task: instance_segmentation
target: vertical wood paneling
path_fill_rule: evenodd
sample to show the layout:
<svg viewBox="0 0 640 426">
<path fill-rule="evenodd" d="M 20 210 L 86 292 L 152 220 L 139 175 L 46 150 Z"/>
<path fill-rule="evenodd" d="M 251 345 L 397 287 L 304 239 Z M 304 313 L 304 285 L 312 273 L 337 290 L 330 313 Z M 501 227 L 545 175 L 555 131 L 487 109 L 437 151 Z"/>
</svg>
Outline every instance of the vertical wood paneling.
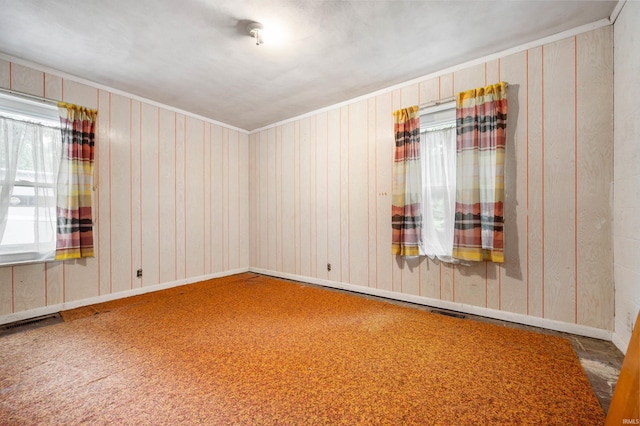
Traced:
<svg viewBox="0 0 640 426">
<path fill-rule="evenodd" d="M 10 62 L 0 59 L 0 87 L 10 89 L 11 79 L 11 66 Z"/>
<path fill-rule="evenodd" d="M 415 105 L 419 105 L 421 101 L 420 98 L 420 87 L 418 83 L 400 89 L 401 108 L 406 108 Z"/>
<path fill-rule="evenodd" d="M 63 96 L 62 100 L 65 102 L 71 103 L 85 107 L 95 109 L 98 105 L 97 101 L 98 95 L 98 91 L 94 88 L 84 84 L 65 79 L 63 82 Z M 127 97 L 125 101 L 130 101 Z"/>
<path fill-rule="evenodd" d="M 238 137 L 239 142 L 238 147 L 238 194 L 239 198 L 238 231 L 239 259 L 238 268 L 244 268 L 249 267 L 249 250 L 248 246 L 249 242 L 248 228 L 249 214 L 248 175 L 248 135 L 244 133 L 239 132 Z"/>
<path fill-rule="evenodd" d="M 340 264 L 341 276 L 340 282 L 350 282 L 350 252 L 351 242 L 349 236 L 349 210 L 350 206 L 349 189 L 350 182 L 349 179 L 349 149 L 350 145 L 349 134 L 349 107 L 345 106 L 340 108 L 340 187 L 340 226 L 341 244 L 340 248 L 341 258 Z"/>
<path fill-rule="evenodd" d="M 43 96 L 44 92 L 44 73 L 18 64 L 12 63 L 11 78 L 11 89 L 21 92 L 36 96 Z"/>
<path fill-rule="evenodd" d="M 300 156 L 300 121 L 294 122 L 293 139 L 294 165 L 294 181 L 293 185 L 294 205 L 293 225 L 294 229 L 294 237 L 293 242 L 294 246 L 295 270 L 295 274 L 300 274 L 301 268 L 301 230 L 300 183 L 300 169 L 301 165 Z"/>
<path fill-rule="evenodd" d="M 109 294 L 111 290 L 111 271 L 112 267 L 111 256 L 111 161 L 110 135 L 111 115 L 110 109 L 111 105 L 109 93 L 101 90 L 98 94 L 99 99 L 98 112 L 96 156 L 97 174 L 97 215 L 98 225 L 96 230 L 99 277 L 99 295 Z M 60 267 L 61 284 L 64 286 L 63 277 L 63 267 Z M 60 290 L 62 296 L 64 291 L 63 286 Z"/>
<path fill-rule="evenodd" d="M 47 298 L 46 303 L 47 306 L 60 304 L 63 303 L 63 264 L 60 262 L 51 262 L 45 264 L 45 270 L 47 290 L 46 291 Z"/>
<path fill-rule="evenodd" d="M 186 263 L 186 277 L 195 277 L 204 275 L 205 269 L 204 264 L 205 236 L 203 231 L 205 210 L 203 193 L 205 177 L 203 160 L 204 152 L 204 127 L 202 122 L 188 116 L 186 120 L 185 163 L 186 170 L 185 195 L 186 204 L 185 213 Z"/>
<path fill-rule="evenodd" d="M 254 200 L 257 212 L 260 212 L 262 207 L 260 204 L 261 179 L 260 178 L 260 167 L 264 157 L 260 152 L 260 133 L 253 133 L 253 147 L 254 153 L 256 159 L 254 167 L 255 183 L 255 189 Z M 254 239 L 258 246 L 256 249 L 256 261 L 255 266 L 262 268 L 262 247 L 263 247 L 261 231 L 260 229 L 262 225 L 261 220 L 264 215 L 257 213 L 256 214 L 255 232 Z"/>
<path fill-rule="evenodd" d="M 0 315 L 8 315 L 13 313 L 13 267 L 10 266 L 6 267 L 0 267 Z"/>
<path fill-rule="evenodd" d="M 256 160 L 256 134 L 251 134 L 248 139 L 249 161 L 249 239 L 250 248 L 249 246 L 249 261 L 251 266 L 258 266 L 257 257 L 258 244 L 257 237 L 257 212 L 258 208 L 257 203 L 257 189 Z"/>
<path fill-rule="evenodd" d="M 508 86 L 508 99 L 509 103 L 505 165 L 505 218 L 505 249 L 508 254 L 500 271 L 500 294 L 495 295 L 499 302 L 497 307 L 512 312 L 527 314 L 528 307 L 527 300 L 527 283 L 526 279 L 527 267 L 526 227 L 527 221 L 526 195 L 527 191 L 527 125 L 526 84 L 517 83 Z M 502 59 L 500 63 L 501 80 L 519 82 L 526 82 L 527 69 L 526 52 L 521 52 Z M 494 279 L 490 284 L 490 289 L 499 288 Z M 496 307 L 495 300 L 491 305 Z M 489 264 L 489 269 L 495 266 Z M 487 298 L 493 301 L 495 297 Z"/>
<path fill-rule="evenodd" d="M 638 77 L 640 73 L 640 57 L 637 53 L 640 45 L 640 4 L 636 2 L 627 2 L 616 20 L 614 27 L 615 54 L 614 65 L 615 72 L 614 77 L 615 92 L 614 97 L 614 165 L 613 194 L 613 229 L 615 296 L 614 330 L 619 342 L 629 342 L 633 331 L 630 319 L 634 318 L 640 307 L 640 231 L 640 171 L 638 167 L 640 160 L 640 150 L 637 143 L 640 138 L 640 113 Z"/>
<path fill-rule="evenodd" d="M 367 101 L 367 197 L 368 206 L 367 204 L 367 225 L 368 254 L 367 258 L 368 266 L 368 275 L 367 286 L 377 288 L 377 209 L 378 197 L 377 190 L 377 172 L 376 121 L 376 98 L 369 98 Z"/>
<path fill-rule="evenodd" d="M 419 270 L 420 278 L 420 295 L 426 297 L 437 299 L 440 297 L 440 282 L 441 266 L 440 262 L 434 261 L 427 257 L 422 257 L 420 260 Z"/>
<path fill-rule="evenodd" d="M 240 235 L 239 231 L 240 225 L 240 205 L 239 164 L 239 135 L 237 130 L 229 130 L 228 157 L 228 204 L 229 206 L 227 224 L 228 236 L 228 258 L 227 269 L 236 269 L 240 267 Z"/>
<path fill-rule="evenodd" d="M 223 128 L 217 125 L 213 125 L 211 132 L 212 143 L 211 178 L 212 186 L 211 190 L 212 196 L 211 206 L 212 222 L 211 238 L 212 252 L 212 272 L 220 272 L 224 270 L 224 253 L 226 250 L 223 233 L 223 212 L 226 208 L 226 201 L 223 197 L 224 191 L 223 187 L 224 181 L 223 172 L 224 174 L 223 165 L 224 161 L 223 156 Z"/>
<path fill-rule="evenodd" d="M 316 117 L 310 117 L 309 141 L 310 141 L 308 162 L 310 174 L 309 190 L 310 196 L 310 276 L 317 277 L 317 237 L 316 233 L 317 227 L 316 225 L 317 221 L 315 203 L 316 181 L 316 162 L 315 158 L 316 144 Z"/>
<path fill-rule="evenodd" d="M 368 170 L 367 163 L 368 157 L 367 130 L 367 101 L 361 101 L 348 107 L 348 138 L 349 142 L 348 151 L 348 180 L 349 184 L 348 203 L 349 261 L 349 283 L 368 287 L 369 281 L 369 237 L 368 214 L 369 197 L 368 186 Z"/>
<path fill-rule="evenodd" d="M 331 264 L 331 271 L 328 272 L 328 279 L 335 281 L 340 281 L 342 276 L 341 269 L 341 191 L 341 186 L 340 117 L 340 109 L 335 109 L 328 112 L 327 121 L 328 142 L 327 149 L 327 170 L 328 182 L 327 189 L 328 193 L 327 206 L 328 216 L 327 220 L 328 234 L 328 257 L 327 262 Z"/>
<path fill-rule="evenodd" d="M 450 73 L 439 76 L 439 99 L 449 98 L 454 95 L 454 74 Z"/>
<path fill-rule="evenodd" d="M 419 83 L 419 95 L 420 103 L 424 104 L 428 103 L 439 100 L 439 78 L 433 78 Z"/>
<path fill-rule="evenodd" d="M 98 110 L 98 117 L 94 185 L 96 189 L 94 210 L 96 258 L 9 267 L 0 269 L 0 316 L 7 314 L 129 290 L 140 285 L 153 285 L 209 273 L 215 268 L 220 271 L 249 265 L 250 236 L 249 219 L 249 136 L 153 106 L 83 84 L 0 60 L 0 86 L 39 96 L 62 100 Z M 134 270 L 144 265 L 143 281 L 134 277 Z M 269 187 L 274 192 L 275 179 Z"/>
<path fill-rule="evenodd" d="M 392 93 L 380 94 L 375 98 L 376 148 L 376 182 L 377 226 L 376 230 L 377 262 L 377 288 L 392 291 L 393 279 L 392 270 L 395 257 L 391 253 L 392 232 L 391 221 L 392 170 L 395 142 L 393 132 Z"/>
<path fill-rule="evenodd" d="M 266 159 L 265 163 L 266 175 L 266 184 L 267 188 L 266 195 L 266 209 L 262 210 L 266 216 L 267 236 L 267 257 L 266 268 L 270 270 L 276 270 L 277 258 L 277 223 L 276 219 L 277 215 L 276 208 L 277 203 L 276 196 L 276 135 L 275 128 L 271 128 L 266 133 Z"/>
<path fill-rule="evenodd" d="M 281 150 L 282 164 L 281 172 L 282 178 L 282 196 L 281 225 L 280 229 L 282 241 L 282 271 L 288 273 L 295 273 L 296 269 L 295 260 L 296 256 L 294 242 L 295 244 L 295 226 L 294 222 L 295 210 L 295 189 L 294 185 L 295 175 L 295 127 L 291 122 L 281 127 L 282 139 L 282 152 Z"/>
<path fill-rule="evenodd" d="M 222 228 L 222 240 L 221 244 L 222 250 L 222 270 L 227 270 L 229 267 L 229 238 L 229 216 L 231 208 L 229 198 L 229 132 L 227 128 L 222 128 L 222 147 L 221 151 L 222 163 L 221 171 L 222 187 L 222 201 L 223 207 L 221 212 L 222 216 L 221 226 Z"/>
<path fill-rule="evenodd" d="M 496 83 L 502 81 L 523 82 L 524 80 L 519 79 L 515 80 L 511 79 L 511 80 L 505 78 L 503 73 L 501 69 L 502 63 L 501 64 L 502 59 L 496 59 L 485 63 L 485 79 L 484 86 Z M 520 54 L 526 55 L 525 51 Z"/>
<path fill-rule="evenodd" d="M 231 202 L 229 194 L 231 187 L 230 165 L 229 164 L 231 156 L 230 154 L 231 150 L 229 145 L 231 144 L 230 132 L 229 129 L 222 127 L 222 201 L 223 205 L 222 210 L 222 244 L 223 250 L 222 267 L 225 271 L 229 269 L 229 260 L 231 255 L 230 250 L 231 233 L 229 227 L 229 217 L 231 214 Z"/>
<path fill-rule="evenodd" d="M 269 167 L 268 148 L 268 131 L 263 131 L 258 135 L 257 144 L 258 172 L 259 183 L 258 190 L 258 210 L 262 213 L 258 215 L 258 237 L 260 244 L 260 251 L 258 257 L 258 261 L 261 268 L 268 269 L 269 261 L 269 219 L 268 211 L 269 193 L 268 171 Z"/>
<path fill-rule="evenodd" d="M 484 262 L 475 262 L 468 266 L 455 266 L 456 269 L 453 283 L 454 287 L 453 300 L 456 302 L 477 306 L 486 306 L 486 266 Z"/>
<path fill-rule="evenodd" d="M 441 286 L 440 287 L 440 294 L 439 298 L 446 301 L 454 301 L 454 296 L 455 272 L 454 267 L 450 264 L 441 262 L 440 277 Z"/>
<path fill-rule="evenodd" d="M 186 136 L 187 129 L 184 114 L 176 114 L 175 123 L 175 179 L 174 186 L 176 207 L 175 212 L 174 224 L 176 239 L 176 253 L 174 261 L 176 266 L 176 279 L 182 279 L 186 278 L 186 199 L 185 195 L 186 161 L 186 151 L 187 147 Z"/>
<path fill-rule="evenodd" d="M 607 118 L 612 102 L 612 29 L 603 28 L 570 39 L 487 62 L 276 127 L 250 136 L 150 105 L 0 60 L 0 86 L 100 109 L 96 161 L 96 259 L 0 268 L 0 315 L 129 289 L 137 284 L 134 271 L 138 264 L 144 265 L 144 286 L 251 265 L 268 269 L 464 303 L 608 329 L 612 328 L 612 264 L 601 261 L 610 253 L 611 215 L 607 200 L 612 176 L 611 125 Z M 510 82 L 509 139 L 506 176 L 506 263 L 501 267 L 483 262 L 470 267 L 447 265 L 424 258 L 407 261 L 390 255 L 391 235 L 390 219 L 393 153 L 393 109 L 452 96 L 455 92 L 500 81 Z M 332 272 L 326 272 L 326 263 L 332 263 Z"/>
<path fill-rule="evenodd" d="M 262 170 L 265 170 L 265 163 L 266 159 L 262 142 L 266 136 L 266 133 L 254 134 L 255 168 L 254 172 L 256 180 L 255 187 L 255 204 L 257 211 L 255 225 L 255 239 L 258 246 L 256 250 L 256 265 L 261 268 L 264 268 L 264 264 L 267 260 L 265 256 L 267 248 L 268 248 L 264 242 L 265 237 L 263 235 L 266 231 L 266 216 L 258 212 L 264 212 L 265 207 L 262 203 L 266 200 L 265 195 L 266 182 L 261 173 Z"/>
<path fill-rule="evenodd" d="M 13 286 L 14 308 L 16 312 L 24 311 L 37 308 L 46 305 L 45 265 L 42 262 L 37 264 L 21 265 L 13 266 Z M 93 288 L 97 287 L 94 284 Z"/>
<path fill-rule="evenodd" d="M 602 113 L 613 110 L 613 36 L 611 27 L 605 27 L 577 37 L 577 136 L 577 224 L 577 322 L 597 328 L 611 329 L 614 303 L 613 264 L 611 245 L 611 237 L 612 233 L 610 203 L 610 181 L 602 177 L 613 176 L 613 124 L 610 113 Z"/>
<path fill-rule="evenodd" d="M 472 89 L 485 86 L 485 64 L 483 63 L 454 72 L 454 94 Z M 491 82 L 488 84 L 498 83 L 497 82 Z"/>
<path fill-rule="evenodd" d="M 204 223 L 203 235 L 204 241 L 204 254 L 203 258 L 204 264 L 204 272 L 207 276 L 212 273 L 212 254 L 211 225 L 212 221 L 211 210 L 211 206 L 212 202 L 211 195 L 212 178 L 211 159 L 212 152 L 211 147 L 211 123 L 204 123 L 204 132 L 203 143 L 204 147 L 202 160 L 203 164 L 203 193 L 204 215 L 203 219 Z M 251 225 L 247 216 L 246 224 L 248 233 Z M 249 169 L 249 158 L 247 152 L 247 174 Z M 247 210 L 250 208 L 247 204 Z M 249 196 L 247 191 L 247 198 Z M 250 245 L 247 249 L 249 250 Z M 247 190 L 248 192 L 248 183 Z"/>
<path fill-rule="evenodd" d="M 135 271 L 142 267 L 143 246 L 141 230 L 142 226 L 141 213 L 142 204 L 141 193 L 141 180 L 142 176 L 141 157 L 141 134 L 142 118 L 141 103 L 137 101 L 131 101 L 130 149 L 130 156 L 131 190 L 130 194 L 131 202 L 131 267 L 134 278 L 132 280 L 132 287 L 136 288 L 142 286 L 143 280 L 135 275 Z"/>
<path fill-rule="evenodd" d="M 45 74 L 45 79 L 44 88 L 45 90 L 44 97 L 54 100 L 62 100 L 62 83 L 63 79 L 58 76 L 46 73 Z M 99 109 L 98 105 L 95 106 Z"/>
<path fill-rule="evenodd" d="M 282 196 L 283 198 L 282 190 L 283 186 L 282 179 L 282 127 L 276 127 L 276 146 L 275 150 L 276 162 L 275 166 L 276 170 L 275 176 L 276 180 L 276 257 L 276 271 L 283 271 L 283 265 L 282 252 L 283 248 L 282 231 L 283 224 L 282 221 Z"/>
<path fill-rule="evenodd" d="M 309 118 L 300 120 L 299 129 L 299 191 L 300 233 L 299 237 L 300 245 L 300 266 L 299 273 L 305 276 L 311 276 L 311 252 L 310 248 L 311 244 L 311 213 L 310 204 L 311 200 L 310 185 L 310 170 L 309 166 L 310 160 L 310 122 Z"/>
<path fill-rule="evenodd" d="M 328 213 L 328 208 L 327 201 L 329 188 L 328 183 L 329 178 L 327 173 L 328 165 L 328 145 L 327 122 L 328 114 L 324 112 L 316 116 L 316 129 L 315 150 L 316 172 L 315 204 L 316 208 L 316 233 L 317 277 L 323 279 L 328 279 L 328 273 L 325 265 L 328 263 L 328 225 L 327 221 Z"/>
<path fill-rule="evenodd" d="M 544 261 L 545 265 L 544 312 L 545 318 L 568 322 L 575 322 L 575 227 L 576 213 L 574 204 L 575 194 L 575 153 L 574 149 L 575 131 L 575 63 L 574 38 L 544 46 L 544 186 L 545 190 L 544 215 Z"/>
<path fill-rule="evenodd" d="M 402 292 L 406 294 L 416 295 L 420 295 L 420 257 L 412 257 L 410 258 L 403 259 L 404 263 L 402 270 L 403 275 L 402 278 Z"/>
<path fill-rule="evenodd" d="M 544 154 L 543 113 L 543 47 L 532 49 L 527 52 L 528 71 L 527 76 L 527 135 L 528 147 L 526 204 L 528 213 L 527 220 L 527 240 L 528 266 L 525 280 L 528 284 L 528 315 L 543 317 L 544 313 L 544 208 Z"/>
<path fill-rule="evenodd" d="M 111 202 L 110 208 L 111 226 L 111 292 L 117 292 L 131 289 L 133 276 L 131 265 L 131 223 L 132 219 L 131 208 L 131 153 L 130 149 L 131 101 L 123 96 L 111 94 L 110 138 Z M 67 300 L 80 300 L 83 296 L 73 292 L 71 286 L 76 283 L 66 282 L 67 294 Z M 80 284 L 78 290 L 83 289 Z"/>
<path fill-rule="evenodd" d="M 159 189 L 159 266 L 160 282 L 171 282 L 177 280 L 176 261 L 176 228 L 175 224 L 176 218 L 176 147 L 175 143 L 176 129 L 176 114 L 160 108 L 159 113 Z"/>
</svg>

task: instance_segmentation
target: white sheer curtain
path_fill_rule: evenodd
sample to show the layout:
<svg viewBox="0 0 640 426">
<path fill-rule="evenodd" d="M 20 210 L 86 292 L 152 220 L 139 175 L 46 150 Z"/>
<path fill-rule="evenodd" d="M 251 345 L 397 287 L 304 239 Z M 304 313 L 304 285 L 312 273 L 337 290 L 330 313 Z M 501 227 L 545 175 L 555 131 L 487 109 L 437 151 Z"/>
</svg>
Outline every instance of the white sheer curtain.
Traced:
<svg viewBox="0 0 640 426">
<path fill-rule="evenodd" d="M 37 261 L 51 258 L 55 251 L 56 221 L 55 186 L 60 158 L 60 129 L 45 124 L 0 116 L 0 264 L 27 261 Z"/>
<path fill-rule="evenodd" d="M 455 124 L 444 127 L 426 130 L 421 132 L 422 174 L 423 200 L 423 239 L 422 254 L 432 258 L 436 257 L 442 261 L 449 262 L 455 262 L 452 256 L 454 230 L 456 174 L 456 130 Z"/>
<path fill-rule="evenodd" d="M 0 145 L 0 241 L 1 243 L 8 221 L 8 212 L 11 201 L 17 169 L 18 158 L 25 140 L 26 126 L 14 126 L 16 121 L 0 117 L 0 141 L 3 141 Z"/>
</svg>

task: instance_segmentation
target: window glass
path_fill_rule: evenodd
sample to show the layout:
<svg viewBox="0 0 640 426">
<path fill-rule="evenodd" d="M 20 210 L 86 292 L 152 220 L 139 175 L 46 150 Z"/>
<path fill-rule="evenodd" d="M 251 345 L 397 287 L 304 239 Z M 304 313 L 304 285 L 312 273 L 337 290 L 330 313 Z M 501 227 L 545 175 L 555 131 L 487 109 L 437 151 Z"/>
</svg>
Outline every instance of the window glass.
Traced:
<svg viewBox="0 0 640 426">
<path fill-rule="evenodd" d="M 421 114 L 421 146 L 423 205 L 423 245 L 421 254 L 449 262 L 454 261 L 452 256 L 455 210 L 456 170 L 456 118 L 455 103 L 449 103 L 428 109 Z"/>
<path fill-rule="evenodd" d="M 43 261 L 52 259 L 55 251 L 56 229 L 56 183 L 60 156 L 61 140 L 57 109 L 34 102 L 1 95 L 0 100 L 0 265 L 24 262 Z"/>
</svg>

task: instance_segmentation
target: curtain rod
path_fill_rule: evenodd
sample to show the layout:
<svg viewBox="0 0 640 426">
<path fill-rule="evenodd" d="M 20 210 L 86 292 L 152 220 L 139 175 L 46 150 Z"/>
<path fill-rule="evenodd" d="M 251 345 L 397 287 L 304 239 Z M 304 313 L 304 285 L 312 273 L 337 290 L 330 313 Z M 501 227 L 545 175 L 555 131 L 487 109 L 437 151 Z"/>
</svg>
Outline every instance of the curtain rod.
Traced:
<svg viewBox="0 0 640 426">
<path fill-rule="evenodd" d="M 2 88 L 0 86 L 0 92 L 2 92 L 34 100 L 46 103 L 49 103 L 54 105 L 57 106 L 58 102 L 58 101 L 53 100 L 46 98 L 25 93 L 10 89 Z"/>
<path fill-rule="evenodd" d="M 450 96 L 452 97 L 445 98 L 438 100 L 419 105 L 419 108 L 422 109 L 431 107 L 436 106 L 454 101 L 456 100 L 456 96 Z"/>
<path fill-rule="evenodd" d="M 440 105 L 446 103 L 454 101 L 457 99 L 457 96 L 452 96 L 450 97 L 434 101 L 419 105 L 419 108 L 422 109 Z M 505 84 L 508 88 L 509 84 L 509 83 L 505 82 Z"/>
</svg>

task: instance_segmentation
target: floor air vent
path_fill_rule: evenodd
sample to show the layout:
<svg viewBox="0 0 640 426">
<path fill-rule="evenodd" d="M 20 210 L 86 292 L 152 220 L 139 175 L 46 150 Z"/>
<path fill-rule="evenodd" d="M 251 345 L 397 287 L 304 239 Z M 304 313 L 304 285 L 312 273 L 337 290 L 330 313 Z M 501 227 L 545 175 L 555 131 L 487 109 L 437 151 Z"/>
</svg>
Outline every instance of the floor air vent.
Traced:
<svg viewBox="0 0 640 426">
<path fill-rule="evenodd" d="M 0 325 L 0 336 L 7 335 L 38 328 L 63 322 L 63 320 L 59 313 L 55 313 L 49 315 L 17 321 L 9 324 Z"/>
<path fill-rule="evenodd" d="M 467 317 L 463 314 L 455 312 L 439 310 L 431 310 L 431 312 L 436 314 L 448 316 L 460 319 L 463 319 Z"/>
</svg>

